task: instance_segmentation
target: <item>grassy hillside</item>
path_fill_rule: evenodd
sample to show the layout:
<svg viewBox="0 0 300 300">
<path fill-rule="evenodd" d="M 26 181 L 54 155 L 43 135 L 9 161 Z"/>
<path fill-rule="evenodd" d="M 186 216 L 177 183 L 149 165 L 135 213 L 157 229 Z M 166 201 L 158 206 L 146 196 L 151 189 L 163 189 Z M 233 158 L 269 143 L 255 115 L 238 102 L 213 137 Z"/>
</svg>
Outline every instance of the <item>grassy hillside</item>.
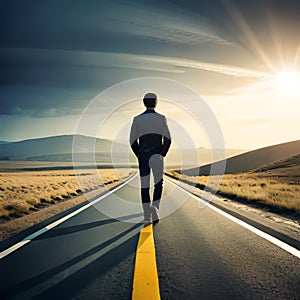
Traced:
<svg viewBox="0 0 300 300">
<path fill-rule="evenodd" d="M 189 176 L 185 174 L 180 174 L 174 171 L 168 173 L 173 177 L 194 185 L 202 190 L 205 188 L 220 195 L 233 200 L 258 206 L 262 208 L 267 207 L 270 209 L 282 210 L 282 209 L 300 213 L 300 154 L 268 164 L 249 172 L 234 174 L 227 174 L 222 177 L 217 175 L 213 176 Z M 218 186 L 219 181 L 222 183 Z"/>
<path fill-rule="evenodd" d="M 278 160 L 284 159 L 298 154 L 300 153 L 300 140 L 295 141 L 266 147 L 248 152 L 226 159 L 226 165 L 225 174 L 234 174 L 243 172 L 247 172 Z M 199 167 L 182 171 L 183 174 L 190 175 L 209 175 L 211 170 L 212 164 L 210 164 Z M 216 165 L 220 165 L 220 161 L 213 164 Z M 213 175 L 219 175 L 217 174 L 210 174 Z"/>
<path fill-rule="evenodd" d="M 296 182 L 300 185 L 300 154 L 293 156 L 286 159 L 280 160 L 263 166 L 254 170 L 253 169 L 253 173 L 261 176 L 276 177 L 281 178 L 281 180 Z"/>
</svg>

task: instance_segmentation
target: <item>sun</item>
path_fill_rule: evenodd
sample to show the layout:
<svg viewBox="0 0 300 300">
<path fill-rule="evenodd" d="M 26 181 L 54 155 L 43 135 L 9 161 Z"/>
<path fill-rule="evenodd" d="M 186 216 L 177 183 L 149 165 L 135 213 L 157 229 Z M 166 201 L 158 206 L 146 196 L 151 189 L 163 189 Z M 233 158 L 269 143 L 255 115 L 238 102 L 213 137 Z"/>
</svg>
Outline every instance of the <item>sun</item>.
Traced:
<svg viewBox="0 0 300 300">
<path fill-rule="evenodd" d="M 300 92 L 300 71 L 290 70 L 288 71 L 282 71 L 278 72 L 275 76 L 275 85 L 278 90 L 285 93 L 291 93 Z"/>
</svg>

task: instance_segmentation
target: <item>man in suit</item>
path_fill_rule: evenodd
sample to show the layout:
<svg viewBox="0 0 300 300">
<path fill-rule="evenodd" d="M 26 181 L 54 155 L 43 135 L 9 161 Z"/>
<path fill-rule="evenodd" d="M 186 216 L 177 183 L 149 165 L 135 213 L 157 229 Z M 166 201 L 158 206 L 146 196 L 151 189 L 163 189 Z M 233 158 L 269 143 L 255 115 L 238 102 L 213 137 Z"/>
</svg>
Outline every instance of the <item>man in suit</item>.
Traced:
<svg viewBox="0 0 300 300">
<path fill-rule="evenodd" d="M 170 133 L 165 116 L 160 114 L 155 111 L 158 102 L 157 95 L 153 93 L 148 93 L 143 97 L 143 102 L 147 110 L 135 117 L 134 116 L 130 134 L 130 142 L 132 150 L 138 159 L 141 187 L 141 196 L 144 214 L 144 221 L 146 225 L 151 223 L 156 224 L 159 220 L 159 213 L 158 213 L 163 186 L 163 179 L 164 159 L 171 145 L 171 140 Z M 154 181 L 154 190 L 151 206 L 150 191 L 150 174 L 152 170 Z"/>
</svg>

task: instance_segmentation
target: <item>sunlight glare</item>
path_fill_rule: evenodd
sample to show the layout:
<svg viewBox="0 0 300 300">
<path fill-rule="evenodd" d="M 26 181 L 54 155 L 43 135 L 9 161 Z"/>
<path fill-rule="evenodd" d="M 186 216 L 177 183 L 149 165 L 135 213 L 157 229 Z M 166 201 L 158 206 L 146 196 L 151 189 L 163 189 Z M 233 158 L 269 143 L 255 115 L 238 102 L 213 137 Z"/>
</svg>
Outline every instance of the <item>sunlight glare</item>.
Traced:
<svg viewBox="0 0 300 300">
<path fill-rule="evenodd" d="M 276 85 L 279 91 L 287 93 L 296 92 L 300 92 L 300 72 L 298 71 L 284 71 L 280 72 L 275 75 Z"/>
</svg>

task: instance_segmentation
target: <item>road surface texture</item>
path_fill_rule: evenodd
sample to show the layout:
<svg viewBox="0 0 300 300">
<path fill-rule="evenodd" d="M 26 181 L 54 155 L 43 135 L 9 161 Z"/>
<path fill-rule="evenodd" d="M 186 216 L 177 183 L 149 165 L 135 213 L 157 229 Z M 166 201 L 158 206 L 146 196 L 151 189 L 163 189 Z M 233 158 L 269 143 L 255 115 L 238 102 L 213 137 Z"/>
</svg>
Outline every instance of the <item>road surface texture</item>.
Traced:
<svg viewBox="0 0 300 300">
<path fill-rule="evenodd" d="M 166 179 L 164 185 L 164 197 L 161 207 L 162 220 L 153 229 L 156 253 L 159 284 L 161 299 L 300 299 L 300 259 L 225 217 L 207 206 L 200 206 L 198 201 Z M 137 177 L 130 182 L 100 201 L 44 233 L 39 235 L 22 247 L 0 259 L 0 299 L 131 299 L 136 249 L 142 224 L 137 222 L 142 219 L 138 181 Z M 122 220 L 117 220 L 101 213 L 98 209 L 108 207 L 113 204 Z M 112 200 L 114 194 L 134 205 L 122 211 L 123 203 L 118 206 Z"/>
</svg>

